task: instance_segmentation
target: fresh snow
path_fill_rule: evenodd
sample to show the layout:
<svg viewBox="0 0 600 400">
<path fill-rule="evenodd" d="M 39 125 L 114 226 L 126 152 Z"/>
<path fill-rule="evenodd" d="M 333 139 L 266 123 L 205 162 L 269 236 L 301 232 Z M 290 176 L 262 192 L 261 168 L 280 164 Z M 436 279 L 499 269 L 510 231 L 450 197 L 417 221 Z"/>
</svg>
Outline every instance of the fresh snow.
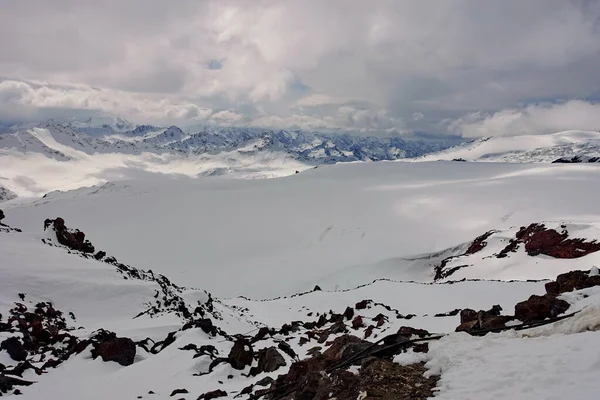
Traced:
<svg viewBox="0 0 600 400">
<path fill-rule="evenodd" d="M 44 219 L 61 216 L 72 226 L 83 230 L 97 247 L 131 263 L 166 275 L 176 283 L 203 288 L 219 296 L 245 295 L 254 298 L 267 298 L 310 290 L 317 284 L 324 289 L 344 289 L 382 278 L 431 282 L 434 274 L 433 267 L 447 257 L 458 254 L 476 237 L 490 230 L 511 230 L 536 222 L 579 224 L 590 228 L 586 233 L 597 235 L 598 216 L 594 188 L 600 187 L 600 169 L 590 165 L 477 164 L 449 162 L 433 163 L 404 163 L 389 162 L 337 164 L 274 180 L 211 180 L 155 175 L 62 193 L 52 193 L 40 200 L 12 200 L 3 204 L 8 223 L 31 232 L 38 231 Z M 600 263 L 596 253 L 577 260 L 545 260 L 516 253 L 514 257 L 484 260 L 477 267 L 460 270 L 458 277 L 505 279 L 536 279 L 551 278 L 576 266 L 588 269 Z"/>
<path fill-rule="evenodd" d="M 507 162 L 551 162 L 563 157 L 571 157 L 579 155 L 590 156 L 600 156 L 600 132 L 592 131 L 566 131 L 553 134 L 539 135 L 506 136 L 487 138 L 481 138 L 438 152 L 419 157 L 414 161 L 430 161 L 462 159 L 468 161 Z"/>
</svg>

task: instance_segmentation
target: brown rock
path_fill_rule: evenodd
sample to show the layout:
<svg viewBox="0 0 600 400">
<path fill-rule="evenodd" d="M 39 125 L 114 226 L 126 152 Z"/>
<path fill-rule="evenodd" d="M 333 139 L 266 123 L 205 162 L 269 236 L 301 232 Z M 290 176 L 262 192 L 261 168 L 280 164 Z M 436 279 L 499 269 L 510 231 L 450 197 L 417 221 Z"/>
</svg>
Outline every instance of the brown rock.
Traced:
<svg viewBox="0 0 600 400">
<path fill-rule="evenodd" d="M 525 322 L 540 321 L 549 318 L 553 318 L 569 309 L 569 304 L 565 301 L 547 294 L 543 296 L 532 295 L 528 300 L 518 303 L 515 307 L 515 317 L 519 320 Z"/>
<path fill-rule="evenodd" d="M 471 309 L 464 309 L 460 311 L 460 320 L 461 324 L 467 323 L 468 322 L 477 321 L 477 317 L 478 313 L 475 310 Z"/>
<path fill-rule="evenodd" d="M 356 330 L 365 326 L 363 320 L 361 316 L 356 316 L 352 322 L 352 328 Z"/>
</svg>

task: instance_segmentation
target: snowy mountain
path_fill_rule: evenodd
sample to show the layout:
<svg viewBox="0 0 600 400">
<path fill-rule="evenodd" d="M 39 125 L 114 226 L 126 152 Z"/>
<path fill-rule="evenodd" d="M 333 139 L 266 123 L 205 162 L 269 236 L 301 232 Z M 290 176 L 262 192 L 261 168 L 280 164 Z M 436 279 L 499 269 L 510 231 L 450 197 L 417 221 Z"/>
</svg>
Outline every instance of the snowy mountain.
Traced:
<svg viewBox="0 0 600 400">
<path fill-rule="evenodd" d="M 444 142 L 406 141 L 400 138 L 375 138 L 296 131 L 272 131 L 256 128 L 228 128 L 206 127 L 194 133 L 187 133 L 175 126 L 166 128 L 144 125 L 125 130 L 131 126 L 121 120 L 112 125 L 89 121 L 84 123 L 47 121 L 31 128 L 0 134 L 0 169 L 6 172 L 4 186 L 21 196 L 40 196 L 54 190 L 69 190 L 93 185 L 142 173 L 156 173 L 179 174 L 196 177 L 225 176 L 240 178 L 268 178 L 290 175 L 319 165 L 340 162 L 394 160 L 439 150 L 447 146 Z"/>
<path fill-rule="evenodd" d="M 0 393 L 30 399 L 282 399 L 349 400 L 375 398 L 453 399 L 484 398 L 530 399 L 561 398 L 596 399 L 597 393 L 600 303 L 600 228 L 595 192 L 600 185 L 600 170 L 590 165 L 486 163 L 393 163 L 347 163 L 324 166 L 280 179 L 264 180 L 197 179 L 153 173 L 67 192 L 53 192 L 40 199 L 14 199 L 3 203 L 0 224 Z"/>
<path fill-rule="evenodd" d="M 567 131 L 546 135 L 533 135 L 481 138 L 444 150 L 417 158 L 418 161 L 450 160 L 496 162 L 544 163 L 553 162 L 557 160 L 578 157 L 582 160 L 586 160 L 600 156 L 600 133 L 593 131 Z"/>
</svg>

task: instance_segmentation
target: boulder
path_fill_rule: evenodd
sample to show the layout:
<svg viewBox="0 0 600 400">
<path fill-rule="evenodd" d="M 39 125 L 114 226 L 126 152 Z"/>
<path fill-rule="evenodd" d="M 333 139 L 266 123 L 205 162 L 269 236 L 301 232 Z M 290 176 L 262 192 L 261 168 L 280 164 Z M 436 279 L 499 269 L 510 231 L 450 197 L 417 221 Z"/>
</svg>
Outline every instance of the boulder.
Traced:
<svg viewBox="0 0 600 400">
<path fill-rule="evenodd" d="M 258 373 L 265 372 L 272 372 L 286 365 L 286 361 L 283 357 L 275 347 L 270 347 L 265 349 L 261 349 L 258 353 Z"/>
<path fill-rule="evenodd" d="M 246 366 L 250 366 L 253 361 L 254 353 L 250 341 L 243 339 L 238 339 L 234 344 L 229 354 L 228 359 L 230 363 L 234 369 L 243 370 Z"/>
<path fill-rule="evenodd" d="M 354 309 L 351 307 L 347 307 L 343 315 L 346 319 L 347 320 L 351 320 L 354 316 Z"/>
<path fill-rule="evenodd" d="M 27 357 L 27 352 L 24 348 L 20 340 L 16 337 L 12 337 L 5 340 L 0 344 L 0 348 L 6 350 L 10 357 L 15 361 L 25 361 Z"/>
<path fill-rule="evenodd" d="M 94 358 L 100 356 L 104 362 L 112 361 L 116 362 L 123 366 L 132 365 L 136 354 L 136 346 L 134 341 L 128 338 L 118 337 L 116 338 L 107 340 L 100 343 L 96 346 Z"/>
<path fill-rule="evenodd" d="M 553 318 L 566 311 L 570 305 L 565 300 L 558 299 L 551 295 L 546 294 L 542 296 L 532 295 L 528 300 L 518 303 L 515 307 L 515 318 L 524 322 L 540 321 L 548 318 Z"/>
</svg>

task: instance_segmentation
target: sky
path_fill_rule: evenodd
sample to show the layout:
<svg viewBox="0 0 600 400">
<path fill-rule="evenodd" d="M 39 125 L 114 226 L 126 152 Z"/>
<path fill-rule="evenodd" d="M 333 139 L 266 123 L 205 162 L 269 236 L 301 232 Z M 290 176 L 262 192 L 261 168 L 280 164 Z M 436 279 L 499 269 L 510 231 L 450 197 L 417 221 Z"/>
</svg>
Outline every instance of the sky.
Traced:
<svg viewBox="0 0 600 400">
<path fill-rule="evenodd" d="M 547 133 L 571 129 L 600 130 L 600 0 L 287 0 L 180 0 L 172 2 L 153 0 L 1 0 L 0 7 L 0 121 L 5 124 L 50 118 L 74 118 L 110 114 L 138 123 L 248 125 L 277 128 L 332 129 L 380 134 L 408 134 L 418 132 L 459 135 L 466 137 Z"/>
</svg>

